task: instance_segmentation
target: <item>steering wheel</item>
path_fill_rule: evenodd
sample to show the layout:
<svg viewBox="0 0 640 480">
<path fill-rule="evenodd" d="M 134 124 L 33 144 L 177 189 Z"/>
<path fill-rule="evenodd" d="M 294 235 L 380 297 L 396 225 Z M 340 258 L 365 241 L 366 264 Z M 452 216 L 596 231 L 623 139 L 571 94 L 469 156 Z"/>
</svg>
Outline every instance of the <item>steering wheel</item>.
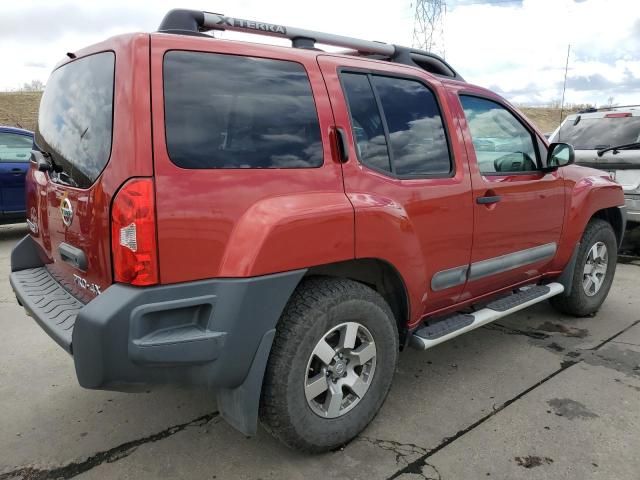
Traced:
<svg viewBox="0 0 640 480">
<path fill-rule="evenodd" d="M 501 156 L 494 160 L 494 168 L 496 172 L 515 172 L 532 171 L 537 170 L 536 163 L 527 153 L 520 151 L 516 151 Z"/>
</svg>

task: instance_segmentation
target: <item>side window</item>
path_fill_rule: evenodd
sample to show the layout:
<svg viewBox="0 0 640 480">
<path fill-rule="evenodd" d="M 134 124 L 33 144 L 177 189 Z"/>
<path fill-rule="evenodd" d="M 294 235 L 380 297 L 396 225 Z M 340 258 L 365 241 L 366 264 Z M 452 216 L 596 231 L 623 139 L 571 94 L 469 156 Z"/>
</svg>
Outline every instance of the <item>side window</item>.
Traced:
<svg viewBox="0 0 640 480">
<path fill-rule="evenodd" d="M 385 134 L 379 109 L 369 80 L 369 76 L 365 74 L 346 73 L 341 76 L 350 112 L 352 127 L 359 158 L 362 163 L 386 171 L 391 172 L 390 162 Z"/>
<path fill-rule="evenodd" d="M 0 162 L 27 162 L 30 160 L 31 150 L 33 147 L 33 140 L 31 137 L 23 135 L 8 133 L 0 133 Z"/>
<path fill-rule="evenodd" d="M 167 150 L 172 161 L 180 167 L 197 169 L 228 168 L 308 168 L 321 166 L 323 162 L 323 150 L 318 117 L 308 76 L 303 66 L 294 62 L 251 57 L 186 51 L 171 51 L 166 53 L 163 67 L 165 123 Z"/>
<path fill-rule="evenodd" d="M 442 118 L 435 98 L 432 92 L 419 82 L 405 79 L 373 75 L 372 80 L 380 99 L 387 125 L 395 173 L 400 176 L 425 175 L 445 175 L 451 172 L 451 160 Z"/>
<path fill-rule="evenodd" d="M 427 175 L 449 175 L 452 164 L 442 119 L 436 100 L 432 92 L 420 82 L 412 80 L 365 73 L 343 73 L 341 77 L 350 111 L 353 131 L 360 161 L 365 164 L 394 174 L 401 177 L 409 177 Z"/>
<path fill-rule="evenodd" d="M 536 151 L 532 134 L 514 115 L 501 105 L 490 100 L 471 96 L 461 95 L 460 98 L 471 134 L 481 174 L 494 174 L 528 172 L 538 170 L 538 165 Z"/>
</svg>

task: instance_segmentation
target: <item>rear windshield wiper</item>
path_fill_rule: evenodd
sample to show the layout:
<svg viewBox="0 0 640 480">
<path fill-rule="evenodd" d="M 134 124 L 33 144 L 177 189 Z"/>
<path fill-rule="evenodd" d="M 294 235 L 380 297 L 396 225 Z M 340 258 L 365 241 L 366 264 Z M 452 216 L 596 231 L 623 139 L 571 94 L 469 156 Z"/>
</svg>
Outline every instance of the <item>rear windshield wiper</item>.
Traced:
<svg viewBox="0 0 640 480">
<path fill-rule="evenodd" d="M 597 155 L 600 157 L 605 153 L 609 151 L 613 151 L 614 155 L 618 153 L 618 150 L 631 149 L 640 148 L 640 142 L 635 142 L 633 143 L 625 144 L 614 146 L 610 146 L 606 148 L 601 149 L 597 151 Z"/>
<path fill-rule="evenodd" d="M 76 187 L 79 185 L 65 172 L 61 165 L 55 162 L 53 157 L 50 153 L 43 150 L 32 150 L 32 159 L 37 165 L 38 170 L 43 171 L 48 171 L 52 173 L 51 178 L 56 182 Z"/>
</svg>

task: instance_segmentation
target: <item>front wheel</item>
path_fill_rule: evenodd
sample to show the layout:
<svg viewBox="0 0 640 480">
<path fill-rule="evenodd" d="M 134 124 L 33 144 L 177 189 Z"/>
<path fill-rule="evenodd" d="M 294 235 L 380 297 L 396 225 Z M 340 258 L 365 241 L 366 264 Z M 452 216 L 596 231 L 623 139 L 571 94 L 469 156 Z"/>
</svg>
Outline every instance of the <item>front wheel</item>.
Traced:
<svg viewBox="0 0 640 480">
<path fill-rule="evenodd" d="M 397 361 L 399 348 L 396 322 L 388 305 L 379 294 L 367 286 L 350 280 L 322 277 L 305 279 L 293 295 L 280 320 L 266 370 L 261 401 L 261 420 L 266 429 L 290 447 L 313 452 L 326 451 L 344 444 L 360 433 L 374 417 L 381 406 L 389 390 Z"/>
<path fill-rule="evenodd" d="M 551 303 L 555 308 L 563 313 L 579 317 L 591 315 L 597 312 L 607 296 L 613 281 L 617 260 L 617 240 L 613 229 L 609 223 L 600 219 L 592 219 L 587 226 L 582 238 L 576 261 L 571 290 L 563 294 L 551 298 Z"/>
</svg>

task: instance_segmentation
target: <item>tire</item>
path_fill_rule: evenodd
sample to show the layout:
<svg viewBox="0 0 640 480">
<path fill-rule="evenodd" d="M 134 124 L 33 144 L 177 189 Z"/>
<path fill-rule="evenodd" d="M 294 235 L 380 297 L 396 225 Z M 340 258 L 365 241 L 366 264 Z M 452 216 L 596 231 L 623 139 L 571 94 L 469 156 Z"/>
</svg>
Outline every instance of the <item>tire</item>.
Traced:
<svg viewBox="0 0 640 480">
<path fill-rule="evenodd" d="M 309 452 L 322 452 L 344 445 L 364 429 L 376 415 L 388 394 L 398 359 L 399 343 L 396 322 L 388 304 L 376 291 L 355 281 L 328 277 L 309 277 L 300 284 L 287 305 L 276 328 L 276 334 L 266 369 L 261 396 L 260 413 L 261 422 L 270 433 L 290 447 Z M 324 363 L 315 353 L 322 351 L 322 357 L 328 356 L 319 346 L 322 339 L 329 345 L 344 353 L 344 360 L 334 356 L 331 364 Z M 319 386 L 326 379 L 327 390 L 315 397 L 311 387 L 314 378 Z M 339 393 L 334 398 L 332 387 L 344 395 L 342 403 L 338 403 Z M 341 343 L 354 345 L 353 349 L 340 350 Z M 356 333 L 355 340 L 349 341 L 348 328 Z M 372 351 L 376 354 L 372 359 L 360 362 L 368 357 Z M 341 382 L 353 382 L 354 390 L 347 386 Z M 361 382 L 352 380 L 359 375 Z M 361 396 L 354 394 L 357 389 Z M 376 349 L 371 349 L 371 341 Z M 340 370 L 339 363 L 345 368 Z M 368 387 L 363 391 L 365 382 Z"/>
<path fill-rule="evenodd" d="M 559 311 L 566 314 L 579 317 L 589 316 L 596 313 L 608 295 L 615 274 L 617 259 L 617 240 L 612 226 L 606 221 L 599 219 L 591 219 L 584 232 L 576 260 L 571 290 L 550 299 L 552 305 Z M 597 289 L 585 286 L 585 280 L 587 264 L 594 256 L 589 254 L 596 245 L 602 245 L 606 247 L 607 260 L 605 269 L 602 263 L 596 264 L 602 273 L 602 282 Z M 591 281 L 592 287 L 596 284 Z"/>
</svg>

